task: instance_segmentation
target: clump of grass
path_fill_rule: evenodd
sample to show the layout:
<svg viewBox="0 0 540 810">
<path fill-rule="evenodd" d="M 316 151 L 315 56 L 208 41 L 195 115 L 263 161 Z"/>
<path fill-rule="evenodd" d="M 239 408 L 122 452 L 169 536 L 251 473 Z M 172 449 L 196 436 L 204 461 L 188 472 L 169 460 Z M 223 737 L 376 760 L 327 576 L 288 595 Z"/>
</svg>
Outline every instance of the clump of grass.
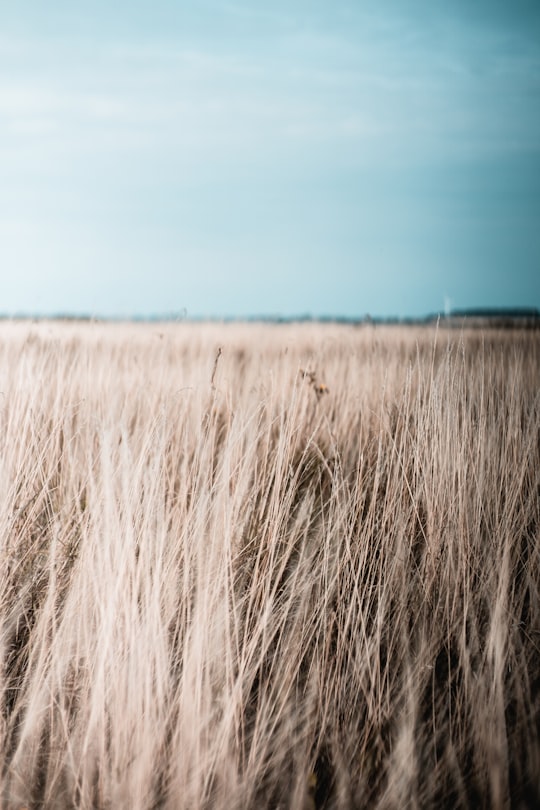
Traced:
<svg viewBox="0 0 540 810">
<path fill-rule="evenodd" d="M 0 482 L 0 595 L 0 787 L 4 807 L 267 808 L 533 807 L 540 794 L 540 444 L 539 347 L 538 333 L 463 333 L 322 326 L 170 325 L 156 333 L 147 325 L 3 324 L 0 348 Z M 298 372 L 299 368 L 321 368 L 332 377 L 331 397 L 315 372 Z"/>
</svg>

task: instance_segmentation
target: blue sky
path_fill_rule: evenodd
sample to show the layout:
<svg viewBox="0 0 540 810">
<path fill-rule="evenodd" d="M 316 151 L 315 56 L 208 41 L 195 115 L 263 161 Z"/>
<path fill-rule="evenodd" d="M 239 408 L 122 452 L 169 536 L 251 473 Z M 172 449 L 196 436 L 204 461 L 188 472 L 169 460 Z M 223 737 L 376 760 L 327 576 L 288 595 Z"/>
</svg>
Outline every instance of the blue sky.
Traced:
<svg viewBox="0 0 540 810">
<path fill-rule="evenodd" d="M 294 315 L 419 315 L 448 307 L 540 306 L 540 5 L 536 2 L 383 0 L 368 2 L 341 0 L 277 0 L 271 4 L 230 0 L 77 3 L 57 0 L 0 0 L 0 313 L 125 315 L 182 312 L 195 316 Z"/>
</svg>

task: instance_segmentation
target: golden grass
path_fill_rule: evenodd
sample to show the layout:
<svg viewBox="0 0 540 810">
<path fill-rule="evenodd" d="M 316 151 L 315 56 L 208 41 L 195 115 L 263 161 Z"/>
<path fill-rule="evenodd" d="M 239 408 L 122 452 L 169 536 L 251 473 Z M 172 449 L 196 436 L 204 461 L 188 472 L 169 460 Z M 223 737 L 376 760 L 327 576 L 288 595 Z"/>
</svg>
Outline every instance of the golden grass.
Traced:
<svg viewBox="0 0 540 810">
<path fill-rule="evenodd" d="M 466 333 L 392 328 L 319 326 L 26 324 L 5 322 L 0 329 L 0 624 L 1 634 L 0 794 L 4 808 L 344 808 L 533 807 L 540 794 L 540 445 L 540 336 L 536 333 Z"/>
</svg>

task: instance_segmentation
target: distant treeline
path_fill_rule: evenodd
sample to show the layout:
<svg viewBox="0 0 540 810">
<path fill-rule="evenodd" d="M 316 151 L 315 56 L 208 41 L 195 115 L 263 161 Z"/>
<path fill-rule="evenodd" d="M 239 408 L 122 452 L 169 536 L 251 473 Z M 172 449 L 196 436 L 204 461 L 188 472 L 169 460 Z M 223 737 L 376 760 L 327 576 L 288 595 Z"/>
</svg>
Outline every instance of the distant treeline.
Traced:
<svg viewBox="0 0 540 810">
<path fill-rule="evenodd" d="M 312 315 L 308 313 L 289 316 L 271 315 L 255 315 L 243 317 L 225 316 L 188 316 L 185 311 L 164 313 L 151 315 L 117 316 L 59 313 L 47 316 L 24 313 L 18 313 L 14 315 L 0 314 L 0 320 L 48 320 L 78 322 L 139 322 L 143 323 L 186 322 L 222 322 L 226 323 L 243 322 L 284 324 L 285 323 L 327 323 L 351 325 L 432 325 L 438 323 L 443 326 L 452 327 L 461 327 L 465 325 L 469 327 L 524 328 L 540 328 L 540 310 L 533 307 L 515 307 L 513 308 L 471 308 L 432 313 L 420 317 L 374 316 L 367 314 L 359 316 Z"/>
</svg>

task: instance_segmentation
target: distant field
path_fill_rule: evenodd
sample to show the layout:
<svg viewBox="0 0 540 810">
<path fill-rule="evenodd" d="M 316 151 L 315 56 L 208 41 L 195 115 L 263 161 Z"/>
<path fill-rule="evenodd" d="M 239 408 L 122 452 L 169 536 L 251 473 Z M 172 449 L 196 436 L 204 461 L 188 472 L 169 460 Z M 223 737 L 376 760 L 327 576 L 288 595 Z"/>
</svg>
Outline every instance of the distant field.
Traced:
<svg viewBox="0 0 540 810">
<path fill-rule="evenodd" d="M 134 810 L 193 808 L 534 808 L 540 800 L 540 332 L 322 325 L 5 323 L 0 324 L 0 629 L 1 633 L 0 794 L 2 808 L 127 808 Z"/>
</svg>

